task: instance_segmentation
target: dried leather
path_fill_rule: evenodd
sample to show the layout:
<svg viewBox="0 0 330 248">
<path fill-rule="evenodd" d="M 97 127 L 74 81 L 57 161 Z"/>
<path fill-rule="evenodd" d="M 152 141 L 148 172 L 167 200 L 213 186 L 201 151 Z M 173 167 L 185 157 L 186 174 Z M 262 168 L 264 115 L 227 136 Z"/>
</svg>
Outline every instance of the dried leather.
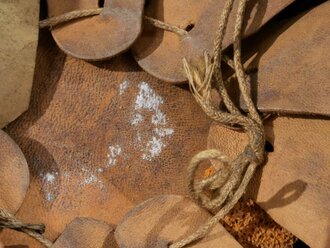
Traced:
<svg viewBox="0 0 330 248">
<path fill-rule="evenodd" d="M 163 195 L 148 200 L 140 204 L 130 211 L 123 219 L 117 227 L 115 233 L 115 237 L 120 248 L 167 248 L 169 243 L 186 237 L 192 233 L 210 218 L 211 214 L 187 198 L 175 195 Z M 188 246 L 194 248 L 203 248 L 218 247 L 219 244 L 224 247 L 233 248 L 239 248 L 243 247 L 218 223 L 208 235 L 199 242 L 196 242 Z"/>
<path fill-rule="evenodd" d="M 8 127 L 8 131 L 15 139 L 23 151 L 28 161 L 31 174 L 30 188 L 16 217 L 28 223 L 43 223 L 47 226 L 46 237 L 54 241 L 74 218 L 86 216 L 116 224 L 133 206 L 158 194 L 186 194 L 186 168 L 192 156 L 201 150 L 205 149 L 210 122 L 188 91 L 159 81 L 141 70 L 129 54 L 125 54 L 105 63 L 91 63 L 64 55 L 46 33 L 41 33 L 37 62 L 37 71 L 33 91 L 33 99 L 29 110 L 20 118 Z M 1 237 L 5 245 L 19 244 L 40 247 L 34 240 L 17 232 L 5 230 Z M 122 150 L 118 156 L 119 146 Z"/>
<path fill-rule="evenodd" d="M 111 57 L 128 49 L 138 37 L 141 31 L 143 10 L 144 6 L 144 0 L 105 0 L 103 9 L 100 15 L 77 19 L 61 25 L 54 27 L 52 31 L 53 36 L 58 46 L 66 53 L 78 58 L 89 60 L 103 60 Z M 71 11 L 82 10 L 95 9 L 99 8 L 97 0 L 92 1 L 88 0 L 47 0 L 49 17 L 57 16 Z"/>
<path fill-rule="evenodd" d="M 22 152 L 15 142 L 15 141 L 10 138 L 4 131 L 0 130 L 0 208 L 3 208 L 14 215 L 21 205 L 25 197 L 29 184 L 29 172 L 27 163 L 24 156 Z"/>
<path fill-rule="evenodd" d="M 14 120 L 27 109 L 29 104 L 35 64 L 35 59 L 38 39 L 39 5 L 39 0 L 23 1 L 0 1 L 0 77 L 0 129 Z"/>
<path fill-rule="evenodd" d="M 135 58 L 140 66 L 146 71 L 154 76 L 163 80 L 176 83 L 185 81 L 187 80 L 183 69 L 182 59 L 185 58 L 197 65 L 205 52 L 212 54 L 214 47 L 215 34 L 218 28 L 218 22 L 225 0 L 207 0 L 203 1 L 195 0 L 182 0 L 178 1 L 174 0 L 153 0 L 148 3 L 145 10 L 146 15 L 165 22 L 166 23 L 177 26 L 183 29 L 192 28 L 187 35 L 181 37 L 177 34 L 159 29 L 147 24 L 145 24 L 142 34 L 133 46 L 133 51 Z M 288 5 L 294 0 L 276 1 L 254 1 L 248 1 L 247 11 L 245 16 L 246 24 L 244 36 L 254 33 L 265 23 Z M 231 45 L 236 15 L 234 10 L 230 17 L 224 42 L 223 48 Z M 237 3 L 234 8 L 237 9 Z"/>
<path fill-rule="evenodd" d="M 326 248 L 329 244 L 329 228 L 330 208 L 328 202 L 330 195 L 330 190 L 328 180 L 330 176 L 329 164 L 330 153 L 329 155 L 330 138 L 329 140 L 330 125 L 329 120 L 280 117 L 272 121 L 267 121 L 265 125 L 267 137 L 267 140 L 273 145 L 274 151 L 268 154 L 268 160 L 266 164 L 252 180 L 247 196 L 252 197 L 275 221 L 312 247 Z M 218 125 L 212 125 L 209 135 L 208 143 L 208 147 L 219 149 L 233 158 L 242 150 L 247 142 L 247 138 L 244 134 L 227 129 Z"/>
<path fill-rule="evenodd" d="M 329 54 L 330 34 L 330 21 L 328 17 L 330 10 L 330 3 L 327 2 L 291 20 L 269 26 L 246 43 L 245 49 L 242 50 L 247 52 L 245 56 L 250 57 L 246 64 L 246 68 L 254 68 L 257 72 L 251 74 L 252 95 L 259 110 L 263 112 L 269 112 L 290 113 L 297 114 L 330 115 L 330 86 L 329 82 L 330 74 L 330 58 Z M 229 83 L 235 87 L 232 90 L 236 92 L 237 83 L 233 81 Z M 243 108 L 245 108 L 241 100 Z"/>
<path fill-rule="evenodd" d="M 118 247 L 114 238 L 114 229 L 115 227 L 109 224 L 102 221 L 97 220 L 90 218 L 83 217 L 74 219 L 66 228 L 61 236 L 57 239 L 52 248 L 118 248 Z"/>
</svg>

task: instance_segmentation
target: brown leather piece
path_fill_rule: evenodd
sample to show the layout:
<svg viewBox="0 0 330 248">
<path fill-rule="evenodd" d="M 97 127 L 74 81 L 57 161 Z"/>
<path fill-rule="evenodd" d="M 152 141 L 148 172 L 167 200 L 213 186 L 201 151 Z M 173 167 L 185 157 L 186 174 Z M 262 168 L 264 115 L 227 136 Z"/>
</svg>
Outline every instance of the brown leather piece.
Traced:
<svg viewBox="0 0 330 248">
<path fill-rule="evenodd" d="M 114 229 L 115 227 L 104 222 L 90 218 L 76 218 L 68 225 L 61 236 L 57 239 L 52 248 L 106 248 L 118 248 L 118 247 L 114 238 Z"/>
<path fill-rule="evenodd" d="M 54 241 L 64 230 L 65 226 L 76 217 L 87 216 L 115 224 L 135 205 L 157 194 L 186 194 L 186 168 L 192 156 L 199 151 L 205 148 L 210 124 L 209 118 L 205 115 L 189 92 L 180 88 L 162 83 L 141 70 L 129 54 L 125 54 L 105 63 L 91 63 L 65 56 L 47 34 L 43 32 L 40 38 L 37 61 L 37 72 L 32 93 L 33 97 L 29 110 L 15 122 L 8 126 L 8 131 L 15 139 L 23 151 L 29 163 L 31 174 L 31 181 L 29 190 L 17 216 L 25 222 L 46 224 L 46 237 Z M 31 247 L 40 247 L 31 238 L 6 229 L 1 237 L 6 245 L 31 245 Z"/>
<path fill-rule="evenodd" d="M 117 227 L 115 233 L 115 237 L 120 248 L 147 248 L 151 247 L 156 248 L 167 248 L 169 244 L 180 239 L 187 237 L 195 231 L 211 217 L 210 213 L 203 209 L 187 198 L 175 195 L 163 195 L 148 200 L 137 206 L 126 215 Z M 238 248 L 242 246 L 218 223 L 206 237 L 198 242 L 194 243 L 188 247 L 201 248 L 218 247 L 219 245 L 230 248 Z"/>
<path fill-rule="evenodd" d="M 92 61 L 108 59 L 126 50 L 132 45 L 139 35 L 141 31 L 144 4 L 144 0 L 105 0 L 103 9 L 100 15 L 89 17 L 79 18 L 62 25 L 57 26 L 52 29 L 53 36 L 58 46 L 66 53 L 74 57 Z M 95 9 L 99 8 L 97 0 L 92 1 L 88 0 L 47 0 L 49 17 L 57 16 L 71 11 L 82 10 Z"/>
<path fill-rule="evenodd" d="M 26 111 L 29 105 L 31 91 L 33 79 L 34 70 L 39 28 L 38 24 L 39 20 L 39 0 L 33 0 L 29 1 L 0 1 L 0 77 L 0 128 L 2 128 L 15 119 L 25 111 Z"/>
<path fill-rule="evenodd" d="M 0 208 L 4 208 L 14 215 L 21 205 L 25 197 L 29 184 L 29 172 L 27 163 L 23 154 L 19 147 L 17 145 L 4 131 L 0 130 Z"/>
<path fill-rule="evenodd" d="M 268 121 L 265 126 L 267 135 L 267 140 L 273 145 L 274 152 L 269 152 L 266 165 L 254 176 L 246 196 L 254 198 L 259 205 L 278 223 L 287 229 L 310 246 L 324 248 L 329 247 L 329 230 L 330 208 L 328 203 L 330 196 L 330 190 L 328 180 L 330 176 L 329 161 L 330 156 L 329 151 L 330 141 L 329 137 L 330 127 L 330 123 L 326 120 L 279 117 L 273 121 Z M 208 144 L 208 148 L 216 148 L 233 158 L 242 150 L 247 143 L 247 138 L 244 134 L 227 129 L 218 125 L 212 125 L 209 135 Z"/>
<path fill-rule="evenodd" d="M 175 33 L 162 30 L 146 23 L 141 35 L 133 46 L 133 51 L 135 58 L 141 67 L 146 71 L 156 77 L 169 82 L 179 83 L 187 80 L 182 65 L 182 59 L 186 58 L 196 64 L 198 64 L 205 51 L 212 54 L 214 46 L 215 34 L 218 28 L 218 20 L 225 2 L 225 0 L 217 0 L 197 1 L 183 0 L 179 1 L 173 0 L 153 0 L 148 3 L 145 10 L 146 15 L 165 22 L 169 24 L 175 25 L 183 29 L 192 28 L 187 35 L 181 37 Z M 249 35 L 255 32 L 265 23 L 288 5 L 294 0 L 276 1 L 258 1 L 254 0 L 248 2 L 245 20 L 247 24 L 245 30 L 245 36 Z M 227 33 L 224 39 L 223 49 L 232 43 L 232 39 L 236 15 L 237 3 L 236 3 L 227 28 Z"/>
<path fill-rule="evenodd" d="M 329 46 L 330 40 L 329 21 L 328 14 L 330 10 L 330 2 L 327 2 L 294 19 L 273 25 L 264 30 L 247 42 L 244 51 L 247 51 L 249 59 L 246 64 L 246 68 L 256 68 L 258 72 L 251 74 L 251 82 L 254 99 L 260 111 L 265 112 L 272 112 L 302 114 L 330 115 L 330 88 L 329 83 L 330 73 Z M 235 85 L 232 91 L 237 92 L 236 82 L 229 83 Z M 242 101 L 241 105 L 245 108 Z"/>
</svg>

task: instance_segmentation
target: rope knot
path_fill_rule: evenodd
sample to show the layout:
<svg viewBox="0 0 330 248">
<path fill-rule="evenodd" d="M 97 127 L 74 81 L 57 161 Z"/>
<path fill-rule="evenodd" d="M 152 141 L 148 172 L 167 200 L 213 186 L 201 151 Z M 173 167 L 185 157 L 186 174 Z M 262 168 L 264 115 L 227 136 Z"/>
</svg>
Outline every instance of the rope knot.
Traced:
<svg viewBox="0 0 330 248">
<path fill-rule="evenodd" d="M 178 241 L 170 246 L 170 248 L 180 248 L 194 241 L 204 237 L 219 220 L 225 216 L 235 205 L 244 193 L 258 165 L 262 163 L 264 156 L 264 145 L 265 141 L 262 121 L 257 111 L 251 98 L 249 81 L 245 73 L 241 60 L 241 38 L 244 12 L 246 7 L 247 0 L 239 0 L 233 37 L 234 43 L 233 42 L 234 57 L 232 61 L 227 57 L 221 58 L 222 54 L 222 45 L 228 23 L 230 12 L 232 11 L 234 0 L 226 0 L 219 22 L 219 28 L 216 35 L 214 52 L 212 58 L 208 54 L 204 53 L 204 61 L 197 66 L 193 66 L 188 63 L 186 59 L 183 59 L 183 66 L 193 95 L 206 114 L 215 121 L 225 126 L 233 127 L 237 126 L 242 127 L 249 137 L 249 142 L 244 151 L 235 159 L 231 161 L 221 152 L 213 149 L 200 152 L 192 158 L 191 162 L 188 167 L 188 187 L 192 198 L 208 210 L 217 210 L 217 213 L 195 232 L 186 238 Z M 242 114 L 234 103 L 229 95 L 222 77 L 221 66 L 222 60 L 234 69 L 240 91 L 249 113 L 247 116 Z M 216 159 L 221 161 L 221 165 L 214 174 L 205 179 L 196 181 L 196 172 L 201 162 L 206 159 Z M 224 104 L 228 112 L 221 111 L 212 105 L 211 96 L 211 92 L 212 84 L 215 85 Z"/>
</svg>

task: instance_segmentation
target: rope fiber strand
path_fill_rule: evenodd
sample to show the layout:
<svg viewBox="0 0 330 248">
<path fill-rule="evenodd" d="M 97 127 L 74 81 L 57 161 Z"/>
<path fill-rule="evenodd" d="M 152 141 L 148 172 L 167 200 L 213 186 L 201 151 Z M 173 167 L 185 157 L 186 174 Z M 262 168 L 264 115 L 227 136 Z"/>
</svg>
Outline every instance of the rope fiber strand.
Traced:
<svg viewBox="0 0 330 248">
<path fill-rule="evenodd" d="M 197 68 L 193 66 L 185 59 L 183 61 L 184 68 L 189 82 L 190 88 L 196 100 L 207 115 L 212 119 L 225 126 L 239 125 L 246 132 L 249 138 L 249 142 L 244 151 L 234 161 L 229 161 L 228 157 L 220 151 L 214 149 L 202 151 L 193 157 L 188 167 L 188 186 L 191 197 L 203 207 L 211 211 L 217 210 L 216 214 L 189 236 L 170 245 L 170 248 L 181 248 L 206 236 L 211 230 L 235 205 L 244 193 L 257 168 L 264 161 L 264 154 L 265 136 L 262 121 L 251 99 L 249 83 L 248 77 L 245 74 L 241 59 L 241 44 L 242 26 L 246 4 L 246 0 L 239 0 L 238 10 L 237 10 L 234 34 L 234 58 L 233 62 L 227 57 L 221 58 L 222 44 L 234 0 L 227 0 L 219 21 L 219 27 L 216 35 L 214 52 L 212 58 L 207 54 L 204 55 L 204 66 Z M 243 115 L 231 100 L 227 91 L 222 77 L 220 61 L 223 60 L 233 67 L 238 81 L 240 90 L 249 112 L 248 116 Z M 214 174 L 207 178 L 196 182 L 196 172 L 199 167 L 200 163 L 207 159 L 216 159 L 220 161 L 223 166 L 217 170 Z M 228 111 L 229 112 L 222 112 L 211 105 L 211 93 L 212 83 L 217 86 L 220 95 Z M 208 190 L 218 193 L 212 197 L 204 192 Z"/>
<path fill-rule="evenodd" d="M 68 22 L 85 17 L 89 17 L 93 16 L 98 15 L 102 12 L 103 8 L 96 8 L 98 9 L 83 10 L 79 10 L 68 12 L 64 14 L 46 19 L 39 22 L 39 28 L 45 28 L 49 27 L 51 29 L 56 26 L 67 23 Z M 144 20 L 148 23 L 155 27 L 171 32 L 178 34 L 179 36 L 183 36 L 187 34 L 188 33 L 187 31 L 176 26 L 161 21 L 147 16 L 144 16 Z"/>
<path fill-rule="evenodd" d="M 42 234 L 43 234 L 45 230 L 45 226 L 42 224 L 26 224 L 19 220 L 14 216 L 4 209 L 0 209 L 0 232 L 2 228 L 7 228 L 21 232 L 25 233 L 38 241 L 46 247 L 49 248 L 53 245 L 51 241 L 45 238 Z"/>
</svg>

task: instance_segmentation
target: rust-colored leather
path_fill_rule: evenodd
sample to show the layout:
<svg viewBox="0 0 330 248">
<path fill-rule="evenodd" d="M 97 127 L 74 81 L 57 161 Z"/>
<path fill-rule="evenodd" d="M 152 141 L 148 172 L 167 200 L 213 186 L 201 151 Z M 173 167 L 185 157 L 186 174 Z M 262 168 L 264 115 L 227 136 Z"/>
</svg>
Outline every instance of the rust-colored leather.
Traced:
<svg viewBox="0 0 330 248">
<path fill-rule="evenodd" d="M 116 229 L 115 233 L 115 237 L 120 248 L 167 248 L 169 243 L 187 237 L 195 231 L 211 217 L 210 213 L 203 209 L 187 198 L 175 195 L 163 195 L 148 200 L 137 206 L 125 216 Z M 218 247 L 239 248 L 243 247 L 218 223 L 208 235 L 199 242 L 192 243 L 189 247 L 196 248 L 205 248 Z"/>
<path fill-rule="evenodd" d="M 115 227 L 104 222 L 90 218 L 76 218 L 66 227 L 63 233 L 56 241 L 51 248 L 118 248 L 114 236 L 114 231 Z"/>
<path fill-rule="evenodd" d="M 187 35 L 181 37 L 174 33 L 162 30 L 146 24 L 141 35 L 133 46 L 133 52 L 136 60 L 143 69 L 154 76 L 163 80 L 176 83 L 186 81 L 186 77 L 183 70 L 182 61 L 184 57 L 198 64 L 198 60 L 202 58 L 205 51 L 212 54 L 214 46 L 215 34 L 218 28 L 218 20 L 225 2 L 224 0 L 207 0 L 202 1 L 198 0 L 190 1 L 192 0 L 153 0 L 148 3 L 145 11 L 146 15 L 179 27 L 183 29 L 190 28 L 194 25 Z M 245 19 L 247 23 L 245 30 L 245 36 L 253 33 L 258 30 L 261 26 L 283 9 L 294 1 L 293 0 L 277 1 L 254 1 L 248 1 L 248 5 Z M 228 25 L 223 48 L 225 48 L 232 43 L 232 37 L 236 15 L 237 3 L 236 4 Z"/>
<path fill-rule="evenodd" d="M 274 152 L 269 153 L 266 165 L 259 172 L 252 181 L 247 195 L 255 199 L 258 204 L 267 211 L 275 221 L 287 229 L 306 243 L 312 247 L 324 248 L 329 247 L 329 230 L 330 208 L 328 203 L 330 196 L 329 179 L 330 175 L 329 164 L 330 152 L 329 154 L 330 141 L 329 137 L 330 129 L 330 123 L 328 120 L 279 117 L 273 121 L 267 121 L 266 126 L 267 140 L 274 146 Z M 216 148 L 233 158 L 241 151 L 242 151 L 247 143 L 247 138 L 244 134 L 227 129 L 218 125 L 212 125 L 209 135 L 208 144 L 208 148 Z"/>
<path fill-rule="evenodd" d="M 53 27 L 52 32 L 53 36 L 58 46 L 66 53 L 78 58 L 95 61 L 96 60 L 102 60 L 110 58 L 128 49 L 138 37 L 141 31 L 142 23 L 142 17 L 144 5 L 144 0 L 105 0 L 103 9 L 100 15 L 78 19 L 59 26 Z M 57 16 L 72 11 L 94 9 L 99 8 L 97 0 L 92 1 L 90 0 L 47 0 L 49 17 Z"/>
<path fill-rule="evenodd" d="M 65 56 L 51 39 L 47 32 L 42 32 L 40 39 L 37 63 L 37 70 L 34 84 L 32 102 L 28 111 L 8 127 L 8 131 L 20 146 L 28 161 L 31 174 L 30 187 L 22 206 L 18 212 L 17 217 L 27 223 L 44 223 L 46 227 L 46 237 L 54 241 L 64 230 L 65 226 L 76 217 L 91 217 L 115 224 L 135 205 L 153 196 L 160 194 L 186 194 L 186 168 L 192 156 L 200 150 L 205 149 L 210 122 L 188 91 L 162 82 L 141 71 L 129 54 L 125 54 L 105 63 L 91 63 Z M 35 241 L 23 234 L 5 229 L 1 237 L 6 245 L 29 245 L 33 247 L 41 247 Z"/>
<path fill-rule="evenodd" d="M 248 51 L 250 58 L 246 64 L 246 67 L 259 69 L 256 73 L 251 74 L 251 80 L 253 96 L 259 110 L 263 112 L 272 112 L 302 114 L 330 115 L 330 87 L 329 83 L 330 73 L 330 58 L 329 54 L 330 34 L 329 28 L 330 24 L 328 14 L 330 11 L 330 2 L 326 2 L 304 14 L 289 21 L 274 25 L 264 30 L 247 42 L 244 51 Z M 234 81 L 229 84 L 237 85 Z M 236 86 L 233 90 L 236 92 Z"/>
<path fill-rule="evenodd" d="M 27 163 L 25 158 L 22 152 L 15 142 L 7 135 L 4 131 L 0 130 L 0 208 L 4 208 L 14 215 L 21 205 L 25 197 L 29 184 L 29 172 Z"/>
</svg>

